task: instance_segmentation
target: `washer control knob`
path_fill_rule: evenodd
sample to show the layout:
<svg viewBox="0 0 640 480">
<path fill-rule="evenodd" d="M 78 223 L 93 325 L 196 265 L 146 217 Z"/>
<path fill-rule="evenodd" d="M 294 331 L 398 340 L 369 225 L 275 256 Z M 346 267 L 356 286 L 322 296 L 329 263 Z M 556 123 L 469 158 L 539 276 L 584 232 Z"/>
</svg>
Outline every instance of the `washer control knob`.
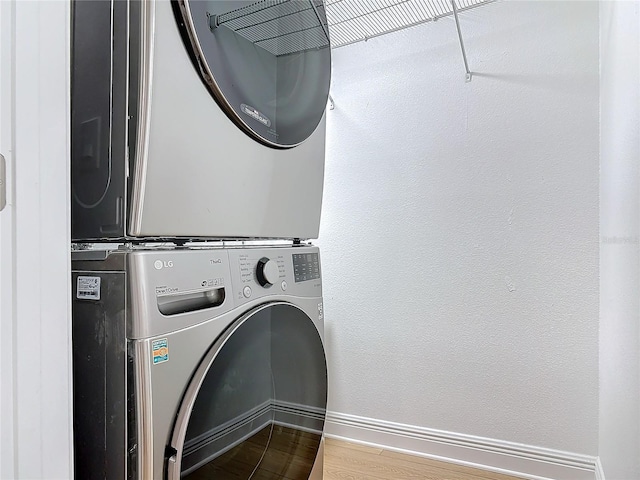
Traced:
<svg viewBox="0 0 640 480">
<path fill-rule="evenodd" d="M 259 284 L 264 287 L 268 287 L 274 284 L 278 281 L 279 277 L 279 270 L 276 261 L 270 259 L 266 257 L 262 257 L 258 262 L 256 270 L 256 274 Z"/>
</svg>

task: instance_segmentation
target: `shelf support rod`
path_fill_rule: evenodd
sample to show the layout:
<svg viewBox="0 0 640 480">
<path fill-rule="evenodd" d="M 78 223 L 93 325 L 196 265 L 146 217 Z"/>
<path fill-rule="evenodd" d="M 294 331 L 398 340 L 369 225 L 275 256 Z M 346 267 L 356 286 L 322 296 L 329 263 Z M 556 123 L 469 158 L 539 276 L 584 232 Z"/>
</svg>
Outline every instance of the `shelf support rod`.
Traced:
<svg viewBox="0 0 640 480">
<path fill-rule="evenodd" d="M 322 18 L 318 11 L 317 7 L 313 1 L 310 1 L 313 11 L 317 19 L 320 24 L 325 35 L 327 41 L 327 45 L 330 45 L 330 39 L 329 34 L 328 27 L 324 22 L 323 24 Z"/>
<path fill-rule="evenodd" d="M 455 21 L 458 35 L 462 53 L 465 68 L 466 72 L 466 82 L 470 82 L 472 78 L 472 73 L 469 68 L 465 49 L 459 20 L 457 7 L 455 1 L 456 0 L 451 0 L 452 7 Z"/>
</svg>

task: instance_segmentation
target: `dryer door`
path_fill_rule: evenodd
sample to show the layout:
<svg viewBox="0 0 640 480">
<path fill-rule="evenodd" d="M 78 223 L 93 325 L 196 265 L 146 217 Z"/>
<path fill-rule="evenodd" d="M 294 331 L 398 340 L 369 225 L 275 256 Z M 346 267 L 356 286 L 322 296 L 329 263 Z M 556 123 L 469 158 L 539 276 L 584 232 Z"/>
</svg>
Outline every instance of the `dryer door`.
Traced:
<svg viewBox="0 0 640 480">
<path fill-rule="evenodd" d="M 327 102 L 330 80 L 330 51 L 329 34 L 323 0 L 180 0 L 177 14 L 187 46 L 204 82 L 213 96 L 233 121 L 248 134 L 260 142 L 273 147 L 291 147 L 301 143 L 313 133 L 322 118 Z"/>
<path fill-rule="evenodd" d="M 179 410 L 172 437 L 167 468 L 167 479 L 234 478 L 308 479 L 320 450 L 327 402 L 327 369 L 322 340 L 314 323 L 302 310 L 288 303 L 272 303 L 257 308 L 235 322 L 209 350 L 193 377 Z"/>
</svg>

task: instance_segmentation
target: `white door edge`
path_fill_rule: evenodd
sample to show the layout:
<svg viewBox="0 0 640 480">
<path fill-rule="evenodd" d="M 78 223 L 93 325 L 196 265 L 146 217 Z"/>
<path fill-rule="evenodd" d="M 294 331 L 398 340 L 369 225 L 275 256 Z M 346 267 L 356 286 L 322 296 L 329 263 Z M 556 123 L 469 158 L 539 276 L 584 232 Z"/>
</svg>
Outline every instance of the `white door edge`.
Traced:
<svg viewBox="0 0 640 480">
<path fill-rule="evenodd" d="M 0 478 L 63 479 L 73 478 L 72 444 L 71 345 L 70 298 L 69 115 L 70 4 L 68 0 L 48 2 L 0 2 L 0 152 L 5 156 L 7 165 L 7 205 L 0 213 L 0 425 Z"/>
<path fill-rule="evenodd" d="M 14 226 L 14 207 L 12 199 L 13 189 L 12 149 L 13 150 L 12 114 L 13 44 L 14 30 L 13 26 L 14 2 L 0 2 L 0 152 L 5 158 L 5 207 L 0 213 L 0 478 L 15 478 L 14 419 L 14 378 L 13 343 L 14 335 L 14 293 L 15 271 L 13 262 Z"/>
</svg>

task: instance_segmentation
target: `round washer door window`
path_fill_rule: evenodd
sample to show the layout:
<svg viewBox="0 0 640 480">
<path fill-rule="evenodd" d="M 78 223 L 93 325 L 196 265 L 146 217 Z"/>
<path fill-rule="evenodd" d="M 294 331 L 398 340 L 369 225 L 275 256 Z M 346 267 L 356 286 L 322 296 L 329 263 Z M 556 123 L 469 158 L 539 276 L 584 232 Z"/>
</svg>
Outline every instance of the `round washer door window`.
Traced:
<svg viewBox="0 0 640 480">
<path fill-rule="evenodd" d="M 180 0 L 179 5 L 178 21 L 182 26 L 187 46 L 204 82 L 218 103 L 232 120 L 250 136 L 268 146 L 284 148 L 300 144 L 313 133 L 321 120 L 327 103 L 331 71 L 329 34 L 323 0 Z"/>
<path fill-rule="evenodd" d="M 181 479 L 232 478 L 308 479 L 315 462 L 320 445 L 325 420 L 327 396 L 327 369 L 322 341 L 312 320 L 299 308 L 287 303 L 275 303 L 260 307 L 235 322 L 208 352 L 189 385 L 177 416 L 171 446 L 175 452 L 168 460 L 168 479 L 173 480 Z"/>
</svg>

